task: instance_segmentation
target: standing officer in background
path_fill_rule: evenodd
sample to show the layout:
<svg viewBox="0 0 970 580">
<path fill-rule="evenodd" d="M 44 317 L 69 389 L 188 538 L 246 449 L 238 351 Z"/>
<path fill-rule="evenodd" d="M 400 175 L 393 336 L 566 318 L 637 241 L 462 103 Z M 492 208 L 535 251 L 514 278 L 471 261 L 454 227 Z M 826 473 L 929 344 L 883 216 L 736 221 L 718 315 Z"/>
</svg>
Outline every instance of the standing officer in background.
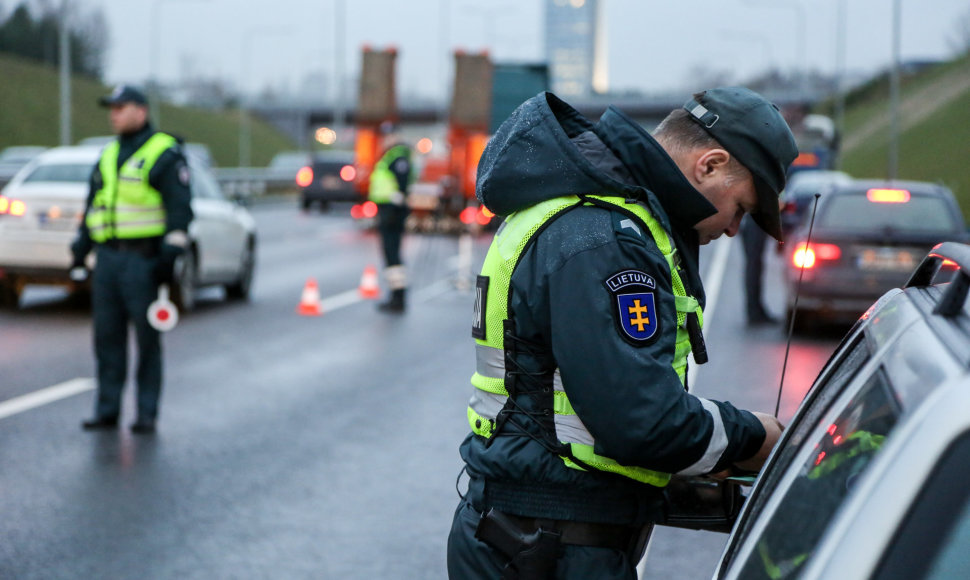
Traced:
<svg viewBox="0 0 970 580">
<path fill-rule="evenodd" d="M 467 414 L 472 432 L 459 447 L 470 482 L 456 511 L 448 542 L 448 571 L 452 579 L 636 579 L 636 568 L 654 523 L 663 523 L 664 488 L 672 477 L 723 473 L 732 469 L 758 471 L 783 430 L 776 417 L 693 396 L 686 389 L 688 353 L 700 364 L 708 358 L 702 334 L 704 294 L 698 268 L 699 247 L 723 235 L 734 236 L 745 213 L 775 236 L 779 229 L 778 195 L 796 151 L 792 134 L 775 106 L 747 88 L 729 87 L 700 92 L 662 122 L 653 136 L 620 110 L 610 106 L 595 125 L 551 93 L 542 93 L 520 106 L 491 139 L 478 166 L 477 199 L 506 220 L 494 238 L 477 281 L 474 325 L 477 367 Z"/>
<path fill-rule="evenodd" d="M 744 252 L 745 271 L 743 279 L 746 303 L 745 303 L 747 323 L 752 326 L 771 324 L 776 322 L 768 313 L 763 304 L 763 291 L 764 253 L 768 235 L 749 216 L 742 220 L 740 228 L 740 234 Z"/>
<path fill-rule="evenodd" d="M 84 259 L 93 248 L 97 256 L 92 281 L 92 294 L 98 390 L 94 416 L 81 424 L 85 430 L 112 429 L 118 424 L 127 369 L 128 324 L 134 324 L 138 349 L 137 374 L 137 420 L 130 426 L 133 433 L 154 434 L 162 381 L 162 354 L 160 333 L 148 323 L 147 312 L 150 303 L 156 299 L 160 283 L 173 283 L 175 259 L 188 247 L 187 231 L 193 216 L 190 204 L 189 172 L 178 138 L 154 130 L 148 119 L 147 101 L 142 91 L 127 85 L 119 85 L 110 95 L 99 100 L 99 104 L 110 109 L 110 122 L 118 139 L 106 146 L 92 174 L 84 218 L 71 248 L 74 258 L 71 277 L 85 277 Z"/>
<path fill-rule="evenodd" d="M 381 311 L 400 313 L 405 310 L 405 293 L 407 285 L 406 271 L 400 256 L 401 243 L 409 210 L 407 199 L 409 188 L 415 178 L 415 172 L 411 149 L 403 141 L 392 123 L 386 122 L 381 125 L 380 130 L 384 138 L 385 151 L 376 164 L 370 177 L 369 188 L 369 199 L 378 205 L 378 231 L 380 236 L 385 263 L 384 275 L 391 293 L 389 299 L 378 306 Z"/>
</svg>

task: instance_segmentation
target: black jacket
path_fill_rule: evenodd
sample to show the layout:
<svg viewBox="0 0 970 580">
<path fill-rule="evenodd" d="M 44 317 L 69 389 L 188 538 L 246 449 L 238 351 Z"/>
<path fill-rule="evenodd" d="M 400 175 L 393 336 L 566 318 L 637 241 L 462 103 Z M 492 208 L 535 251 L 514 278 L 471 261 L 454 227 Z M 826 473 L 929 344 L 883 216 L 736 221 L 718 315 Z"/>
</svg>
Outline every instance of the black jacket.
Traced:
<svg viewBox="0 0 970 580">
<path fill-rule="evenodd" d="M 186 232 L 193 217 L 191 206 L 191 194 L 187 162 L 180 146 L 170 148 L 163 153 L 156 162 L 149 175 L 149 184 L 160 192 L 166 213 L 166 232 L 182 230 Z M 146 123 L 141 129 L 131 134 L 119 136 L 119 146 L 118 165 L 119 169 L 132 154 L 144 145 L 149 138 L 156 133 L 150 123 Z M 89 191 L 85 207 L 85 216 L 90 208 L 96 193 L 103 184 L 98 162 L 94 167 L 89 183 Z M 92 244 L 85 220 L 82 219 L 75 245 L 80 254 L 86 254 L 91 250 Z"/>
<path fill-rule="evenodd" d="M 558 367 L 563 386 L 577 414 L 596 441 L 596 452 L 625 464 L 673 474 L 707 464 L 712 472 L 755 454 L 766 433 L 753 415 L 722 402 L 713 402 L 720 416 L 715 420 L 699 399 L 687 393 L 672 366 L 677 317 L 668 265 L 648 232 L 630 227 L 627 213 L 589 205 L 570 210 L 550 223 L 523 254 L 510 282 L 509 316 L 519 339 L 532 346 L 515 355 L 517 368 L 541 374 Z M 585 194 L 607 195 L 643 202 L 674 237 L 684 261 L 684 278 L 693 295 L 703 301 L 703 291 L 697 269 L 697 237 L 692 226 L 716 211 L 689 183 L 659 144 L 629 117 L 611 106 L 595 126 L 549 92 L 526 101 L 500 128 L 487 147 L 479 164 L 477 197 L 494 212 L 502 216 L 559 196 Z M 641 523 L 655 518 L 659 489 L 620 476 L 569 469 L 535 438 L 498 435 L 487 445 L 485 439 L 471 434 L 460 447 L 470 478 L 469 490 L 476 507 L 490 506 L 527 516 L 596 521 Z M 634 269 L 655 279 L 658 333 L 649 342 L 632 344 L 618 327 L 616 300 L 605 283 L 612 275 Z M 535 423 L 519 413 L 509 420 L 518 424 L 506 432 L 538 432 Z"/>
</svg>

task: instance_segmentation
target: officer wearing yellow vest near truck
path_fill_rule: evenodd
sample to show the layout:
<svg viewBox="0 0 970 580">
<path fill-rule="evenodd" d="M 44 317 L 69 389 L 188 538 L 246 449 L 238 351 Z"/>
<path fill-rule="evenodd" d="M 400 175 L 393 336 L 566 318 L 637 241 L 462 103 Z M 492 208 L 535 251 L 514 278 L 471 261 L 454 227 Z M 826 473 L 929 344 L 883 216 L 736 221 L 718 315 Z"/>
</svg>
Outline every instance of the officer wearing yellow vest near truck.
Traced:
<svg viewBox="0 0 970 580">
<path fill-rule="evenodd" d="M 370 177 L 369 190 L 369 200 L 378 205 L 378 228 L 385 265 L 384 275 L 390 294 L 389 299 L 377 305 L 379 309 L 386 312 L 401 313 L 405 310 L 407 281 L 406 271 L 401 259 L 401 246 L 406 220 L 410 211 L 407 202 L 410 185 L 414 182 L 416 174 L 410 147 L 404 143 L 393 124 L 385 121 L 379 129 L 384 138 L 384 152 L 376 164 Z"/>
<path fill-rule="evenodd" d="M 72 278 L 85 278 L 85 258 L 93 249 L 96 258 L 92 280 L 93 324 L 98 386 L 94 415 L 81 424 L 85 430 L 115 429 L 118 424 L 127 369 L 128 327 L 134 326 L 137 345 L 137 418 L 129 427 L 136 434 L 150 434 L 155 432 L 163 369 L 161 334 L 149 324 L 147 314 L 149 304 L 157 298 L 159 285 L 173 283 L 176 258 L 187 249 L 189 225 L 192 219 L 189 171 L 178 138 L 155 130 L 149 122 L 147 100 L 141 91 L 129 85 L 120 85 L 108 96 L 99 99 L 99 105 L 110 109 L 109 118 L 117 139 L 106 146 L 92 173 L 84 217 L 71 248 L 73 255 Z"/>
<path fill-rule="evenodd" d="M 729 403 L 699 398 L 686 391 L 688 353 L 701 365 L 708 358 L 702 331 L 705 297 L 698 266 L 699 247 L 724 235 L 734 236 L 746 212 L 771 235 L 779 236 L 778 196 L 796 151 L 792 134 L 776 107 L 754 92 L 739 86 L 697 92 L 683 107 L 670 113 L 652 135 L 620 110 L 610 106 L 595 125 L 550 92 L 540 94 L 521 105 L 489 141 L 478 168 L 477 199 L 505 220 L 493 241 L 477 281 L 473 333 L 477 359 L 467 414 L 471 432 L 459 447 L 469 482 L 455 514 L 448 542 L 449 578 L 633 579 L 653 524 L 664 522 L 664 488 L 672 476 L 721 475 L 731 470 L 758 471 L 783 430 L 774 416 L 740 410 Z"/>
</svg>

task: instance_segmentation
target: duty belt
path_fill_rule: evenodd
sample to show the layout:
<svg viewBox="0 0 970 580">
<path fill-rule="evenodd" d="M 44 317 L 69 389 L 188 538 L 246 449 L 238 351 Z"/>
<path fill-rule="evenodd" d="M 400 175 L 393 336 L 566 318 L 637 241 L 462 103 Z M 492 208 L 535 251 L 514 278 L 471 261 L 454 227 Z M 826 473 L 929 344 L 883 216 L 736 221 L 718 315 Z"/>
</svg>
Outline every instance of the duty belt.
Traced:
<svg viewBox="0 0 970 580">
<path fill-rule="evenodd" d="M 612 549 L 626 552 L 632 549 L 644 531 L 644 526 L 629 526 L 560 520 L 522 517 L 503 512 L 499 512 L 509 521 L 515 524 L 522 532 L 533 533 L 541 528 L 548 531 L 557 531 L 560 535 L 560 542 L 564 544 Z"/>
<path fill-rule="evenodd" d="M 126 251 L 138 253 L 147 257 L 153 257 L 158 253 L 159 245 L 159 238 L 155 237 L 149 238 L 117 239 L 106 240 L 100 245 L 119 251 Z"/>
</svg>

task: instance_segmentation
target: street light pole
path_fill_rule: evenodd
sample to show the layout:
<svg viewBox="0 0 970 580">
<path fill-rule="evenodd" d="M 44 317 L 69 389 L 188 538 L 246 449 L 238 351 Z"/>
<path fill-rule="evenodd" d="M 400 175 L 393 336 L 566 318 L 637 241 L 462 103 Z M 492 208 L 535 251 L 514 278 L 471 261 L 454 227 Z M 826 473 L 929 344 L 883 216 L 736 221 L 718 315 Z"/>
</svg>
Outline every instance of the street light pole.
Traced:
<svg viewBox="0 0 970 580">
<path fill-rule="evenodd" d="M 846 42 L 847 31 L 846 26 L 846 0 L 837 0 L 837 20 L 836 24 L 837 30 L 836 59 L 836 85 L 835 122 L 837 134 L 840 142 L 845 133 L 845 108 Z M 839 169 L 841 165 L 841 154 L 836 154 L 835 159 L 835 169 Z"/>
<path fill-rule="evenodd" d="M 70 145 L 72 139 L 71 132 L 72 119 L 71 114 L 71 104 L 72 100 L 70 71 L 71 71 L 70 32 L 68 23 L 69 19 L 69 0 L 63 0 L 61 4 L 59 28 L 59 46 L 60 62 L 59 66 L 60 80 L 60 145 Z"/>
<path fill-rule="evenodd" d="M 338 137 L 343 135 L 343 131 L 346 120 L 344 81 L 345 51 L 346 17 L 344 0 L 334 0 L 334 87 L 333 91 L 334 97 L 334 129 L 337 133 Z"/>
<path fill-rule="evenodd" d="M 900 77 L 900 38 L 901 16 L 901 0 L 894 0 L 893 4 L 892 39 L 892 68 L 890 78 L 890 118 L 891 126 L 888 159 L 888 179 L 893 180 L 897 179 L 898 168 L 900 123 L 899 119 Z"/>
<path fill-rule="evenodd" d="M 250 49 L 256 38 L 261 36 L 266 37 L 274 35 L 283 35 L 287 31 L 276 29 L 249 29 L 243 37 L 243 44 L 241 52 L 242 60 L 241 70 L 242 76 L 240 83 L 239 112 L 240 116 L 239 129 L 239 167 L 249 167 L 251 162 L 251 118 L 248 104 L 247 84 L 250 74 Z"/>
<path fill-rule="evenodd" d="M 157 129 L 160 125 L 161 120 L 160 109 L 160 98 L 161 94 L 159 90 L 160 85 L 158 65 L 159 58 L 160 30 L 159 20 L 160 6 L 163 0 L 153 0 L 150 13 L 150 22 L 151 34 L 149 46 L 150 53 L 149 58 L 149 70 L 150 80 L 149 101 L 150 115 Z M 170 2 L 177 1 L 184 1 L 205 2 L 209 0 L 169 0 Z"/>
</svg>

